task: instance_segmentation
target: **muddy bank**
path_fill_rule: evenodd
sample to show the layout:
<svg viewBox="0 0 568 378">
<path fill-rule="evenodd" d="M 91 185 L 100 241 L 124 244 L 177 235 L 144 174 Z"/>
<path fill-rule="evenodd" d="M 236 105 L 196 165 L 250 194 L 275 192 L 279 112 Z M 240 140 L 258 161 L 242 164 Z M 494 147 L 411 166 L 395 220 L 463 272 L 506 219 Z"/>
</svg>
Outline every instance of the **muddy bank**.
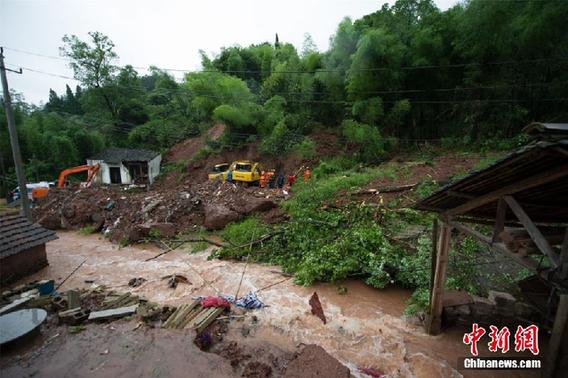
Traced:
<svg viewBox="0 0 568 378">
<path fill-rule="evenodd" d="M 317 344 L 355 372 L 361 367 L 374 368 L 394 377 L 421 376 L 458 376 L 457 365 L 458 358 L 465 356 L 468 350 L 461 340 L 463 333 L 452 333 L 434 337 L 427 336 L 421 327 L 408 323 L 402 316 L 405 301 L 410 295 L 409 291 L 394 288 L 383 290 L 371 289 L 356 281 L 343 283 L 348 292 L 341 296 L 333 284 L 318 284 L 308 288 L 298 286 L 279 273 L 278 267 L 250 263 L 242 281 L 241 294 L 253 290 L 260 290 L 258 295 L 268 307 L 252 312 L 257 319 L 257 325 L 249 328 L 247 338 L 269 341 L 286 351 L 298 344 Z M 186 246 L 151 261 L 144 261 L 160 252 L 156 247 L 143 245 L 121 249 L 96 235 L 84 236 L 71 232 L 60 232 L 60 239 L 48 244 L 49 267 L 27 279 L 50 278 L 60 281 L 86 258 L 85 264 L 62 286 L 61 290 L 77 287 L 88 287 L 91 282 L 134 293 L 163 304 L 176 304 L 189 303 L 195 295 L 235 294 L 244 268 L 244 263 L 216 260 L 207 261 L 208 251 L 191 254 L 191 248 Z M 312 315 L 308 301 L 314 290 L 318 292 L 328 323 L 324 325 L 320 319 Z M 159 278 L 172 273 L 183 273 L 192 284 L 181 284 L 172 290 Z M 468 376 L 490 377 L 495 376 L 532 376 L 524 372 L 481 373 Z M 143 277 L 149 280 L 137 288 L 128 288 L 128 280 L 134 277 Z"/>
<path fill-rule="evenodd" d="M 334 156 L 342 149 L 339 136 L 327 130 L 313 132 L 309 137 L 315 142 L 314 158 L 304 159 L 296 153 L 292 152 L 284 156 L 276 156 L 263 154 L 259 151 L 257 142 L 246 144 L 239 148 L 225 149 L 219 153 L 213 154 L 197 161 L 190 161 L 192 156 L 204 145 L 202 138 L 191 138 L 173 146 L 165 157 L 165 161 L 169 163 L 182 162 L 184 166 L 183 174 L 185 175 L 184 183 L 200 183 L 206 181 L 208 172 L 214 165 L 222 163 L 230 163 L 237 160 L 248 160 L 261 162 L 268 169 L 273 169 L 286 175 L 294 174 L 302 165 L 315 166 L 322 158 Z M 179 174 L 169 173 L 155 186 L 160 188 L 179 184 Z M 219 135 L 220 126 L 216 125 L 209 132 L 215 131 L 212 136 Z"/>
<path fill-rule="evenodd" d="M 130 321 L 117 321 L 106 325 L 89 324 L 84 331 L 70 335 L 67 327 L 55 326 L 45 329 L 40 339 L 36 340 L 36 347 L 45 346 L 43 350 L 36 349 L 28 353 L 23 349 L 17 349 L 10 352 L 3 352 L 1 363 L 2 376 L 13 377 L 136 377 L 150 376 L 179 377 L 187 376 L 190 370 L 195 377 L 238 377 L 227 360 L 220 356 L 200 351 L 192 342 L 191 333 L 161 329 L 141 328 L 135 330 L 136 322 Z"/>
</svg>

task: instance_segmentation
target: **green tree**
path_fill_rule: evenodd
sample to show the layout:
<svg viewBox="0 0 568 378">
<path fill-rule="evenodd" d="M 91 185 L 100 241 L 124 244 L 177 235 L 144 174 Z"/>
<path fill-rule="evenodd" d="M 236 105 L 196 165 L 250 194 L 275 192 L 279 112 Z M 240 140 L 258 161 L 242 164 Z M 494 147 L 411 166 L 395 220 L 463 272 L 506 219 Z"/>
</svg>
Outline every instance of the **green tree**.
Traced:
<svg viewBox="0 0 568 378">
<path fill-rule="evenodd" d="M 60 48 L 60 53 L 70 59 L 69 67 L 73 70 L 75 79 L 81 82 L 87 89 L 91 89 L 93 94 L 102 98 L 108 110 L 114 119 L 118 118 L 118 110 L 116 105 L 107 90 L 107 86 L 113 82 L 115 73 L 118 69 L 114 62 L 119 58 L 114 51 L 114 43 L 106 36 L 99 32 L 88 32 L 91 44 L 81 40 L 75 35 L 65 35 L 63 38 L 64 46 Z"/>
</svg>

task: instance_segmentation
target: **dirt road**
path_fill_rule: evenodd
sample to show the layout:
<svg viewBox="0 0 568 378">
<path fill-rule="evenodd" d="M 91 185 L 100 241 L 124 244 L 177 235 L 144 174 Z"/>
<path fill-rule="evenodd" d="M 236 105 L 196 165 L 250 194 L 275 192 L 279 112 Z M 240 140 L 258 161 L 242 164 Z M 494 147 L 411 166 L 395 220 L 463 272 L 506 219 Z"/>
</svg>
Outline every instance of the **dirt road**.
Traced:
<svg viewBox="0 0 568 378">
<path fill-rule="evenodd" d="M 235 295 L 242 277 L 241 294 L 276 284 L 259 292 L 259 296 L 268 307 L 250 313 L 257 316 L 259 326 L 251 331 L 251 337 L 268 340 L 287 350 L 300 343 L 319 345 L 350 368 L 354 374 L 359 367 L 374 368 L 394 377 L 406 377 L 461 376 L 456 367 L 459 357 L 467 356 L 468 350 L 462 342 L 463 331 L 455 330 L 436 337 L 427 336 L 421 327 L 408 322 L 401 316 L 410 292 L 399 288 L 375 290 L 357 281 L 342 283 L 348 289 L 345 295 L 338 294 L 336 286 L 331 284 L 318 284 L 308 288 L 298 286 L 281 274 L 276 266 L 249 264 L 243 277 L 244 263 L 207 259 L 209 251 L 191 253 L 190 247 L 180 249 L 147 262 L 143 261 L 159 253 L 159 249 L 150 245 L 121 248 L 108 242 L 100 235 L 85 236 L 72 232 L 59 232 L 60 239 L 48 244 L 49 267 L 26 280 L 50 278 L 59 282 L 86 259 L 82 267 L 62 285 L 61 290 L 101 284 L 120 291 L 129 291 L 163 304 L 178 304 L 191 302 L 193 296 L 218 294 Z M 318 293 L 328 321 L 326 325 L 310 313 L 308 301 L 314 290 Z M 174 273 L 184 274 L 192 284 L 181 284 L 175 289 L 168 288 L 162 277 Z M 525 373 L 511 374 L 502 371 L 495 373 L 469 374 L 465 376 L 530 376 Z M 126 284 L 133 277 L 143 277 L 148 281 L 138 288 L 131 288 Z"/>
</svg>

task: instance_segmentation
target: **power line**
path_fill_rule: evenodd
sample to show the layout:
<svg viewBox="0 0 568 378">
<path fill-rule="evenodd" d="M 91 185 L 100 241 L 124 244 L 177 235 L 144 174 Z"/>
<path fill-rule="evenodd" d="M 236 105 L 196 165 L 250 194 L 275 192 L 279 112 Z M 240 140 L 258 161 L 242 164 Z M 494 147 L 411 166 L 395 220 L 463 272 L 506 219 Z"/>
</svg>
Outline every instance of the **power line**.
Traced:
<svg viewBox="0 0 568 378">
<path fill-rule="evenodd" d="M 241 74 L 311 74 L 349 71 L 350 72 L 372 72 L 377 71 L 416 70 L 454 68 L 462 68 L 476 66 L 507 65 L 534 64 L 532 63 L 568 61 L 568 57 L 557 57 L 553 58 L 542 58 L 522 60 L 511 60 L 491 62 L 476 62 L 436 65 L 426 65 L 404 66 L 394 68 L 386 67 L 358 68 L 350 68 L 346 70 L 337 68 L 333 69 L 318 69 L 314 71 L 296 70 L 283 70 L 277 71 L 255 70 L 206 70 L 184 69 L 156 67 L 160 70 L 165 71 L 188 73 L 218 73 Z M 71 61 L 71 59 L 63 57 L 59 57 L 37 53 L 19 49 L 5 47 L 7 50 L 40 57 L 59 60 Z M 138 66 L 131 66 L 136 69 L 148 70 L 149 68 Z"/>
<path fill-rule="evenodd" d="M 514 84 L 483 86 L 444 88 L 412 89 L 392 90 L 365 91 L 349 92 L 353 95 L 360 94 L 398 94 L 417 93 L 440 92 L 455 92 L 481 90 L 498 89 L 526 88 L 539 87 L 547 87 L 568 85 L 568 82 L 557 82 L 553 83 L 536 83 Z M 25 70 L 32 72 L 70 80 L 80 81 L 72 77 L 60 74 L 48 72 L 27 67 L 10 64 L 8 66 L 16 67 L 20 67 Z M 321 95 L 330 94 L 327 92 L 311 92 L 274 92 L 273 95 Z M 190 89 L 182 88 L 155 88 L 155 90 L 159 90 L 163 92 L 170 93 L 180 92 L 193 93 Z M 114 88 L 141 90 L 148 93 L 143 87 L 133 86 L 115 85 Z M 204 94 L 197 94 L 201 96 L 207 96 Z"/>
<path fill-rule="evenodd" d="M 13 48 L 8 47 L 4 47 L 4 49 L 11 51 L 29 55 L 46 58 L 55 60 L 70 61 L 71 59 L 63 57 L 57 56 L 47 55 L 39 53 L 32 52 L 24 50 Z"/>
<path fill-rule="evenodd" d="M 474 87 L 464 88 L 441 88 L 402 90 L 380 91 L 369 91 L 353 92 L 350 94 L 396 94 L 413 93 L 446 92 L 484 89 L 498 89 L 536 87 L 546 87 L 558 85 L 567 85 L 568 83 L 560 82 L 562 83 L 535 83 L 522 85 Z M 406 99 L 412 104 L 448 104 L 471 103 L 508 103 L 531 102 L 562 102 L 567 100 L 567 98 L 539 98 L 537 99 L 482 99 L 460 100 L 418 100 Z M 217 96 L 206 93 L 193 91 L 185 88 L 160 88 L 159 90 L 168 93 L 180 93 L 222 100 L 226 100 L 229 97 Z M 290 99 L 286 99 L 286 102 L 291 103 L 338 104 L 350 105 L 355 101 L 334 100 Z M 79 80 L 67 76 L 24 67 L 21 68 L 28 71 L 60 78 L 78 81 Z M 276 92 L 272 95 L 306 95 L 327 94 L 326 92 Z M 123 89 L 128 89 L 148 93 L 142 86 L 132 86 L 116 85 L 110 88 Z M 399 101 L 387 100 L 381 102 L 389 104 L 396 103 Z"/>
</svg>

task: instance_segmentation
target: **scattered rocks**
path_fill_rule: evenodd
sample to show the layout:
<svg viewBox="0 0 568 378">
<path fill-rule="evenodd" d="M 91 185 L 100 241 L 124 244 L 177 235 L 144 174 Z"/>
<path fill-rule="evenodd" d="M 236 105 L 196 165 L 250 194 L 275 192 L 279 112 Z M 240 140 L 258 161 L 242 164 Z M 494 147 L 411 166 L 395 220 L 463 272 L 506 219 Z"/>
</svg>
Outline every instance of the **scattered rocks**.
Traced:
<svg viewBox="0 0 568 378">
<path fill-rule="evenodd" d="M 120 188 L 105 186 L 93 187 L 76 190 L 68 188 L 60 189 L 51 189 L 46 197 L 42 199 L 34 209 L 34 216 L 40 224 L 49 229 L 64 229 L 77 230 L 87 226 L 92 227 L 95 232 L 102 231 L 111 241 L 119 243 L 128 242 L 140 242 L 154 232 L 162 237 L 174 237 L 178 232 L 203 226 L 211 230 L 218 230 L 250 213 L 270 212 L 269 218 L 284 219 L 284 215 L 278 212 L 277 203 L 267 197 L 279 198 L 277 190 L 263 189 L 251 187 L 246 188 L 219 181 L 207 181 L 199 184 L 182 183 L 168 187 L 160 186 L 149 192 L 126 192 Z"/>
</svg>

